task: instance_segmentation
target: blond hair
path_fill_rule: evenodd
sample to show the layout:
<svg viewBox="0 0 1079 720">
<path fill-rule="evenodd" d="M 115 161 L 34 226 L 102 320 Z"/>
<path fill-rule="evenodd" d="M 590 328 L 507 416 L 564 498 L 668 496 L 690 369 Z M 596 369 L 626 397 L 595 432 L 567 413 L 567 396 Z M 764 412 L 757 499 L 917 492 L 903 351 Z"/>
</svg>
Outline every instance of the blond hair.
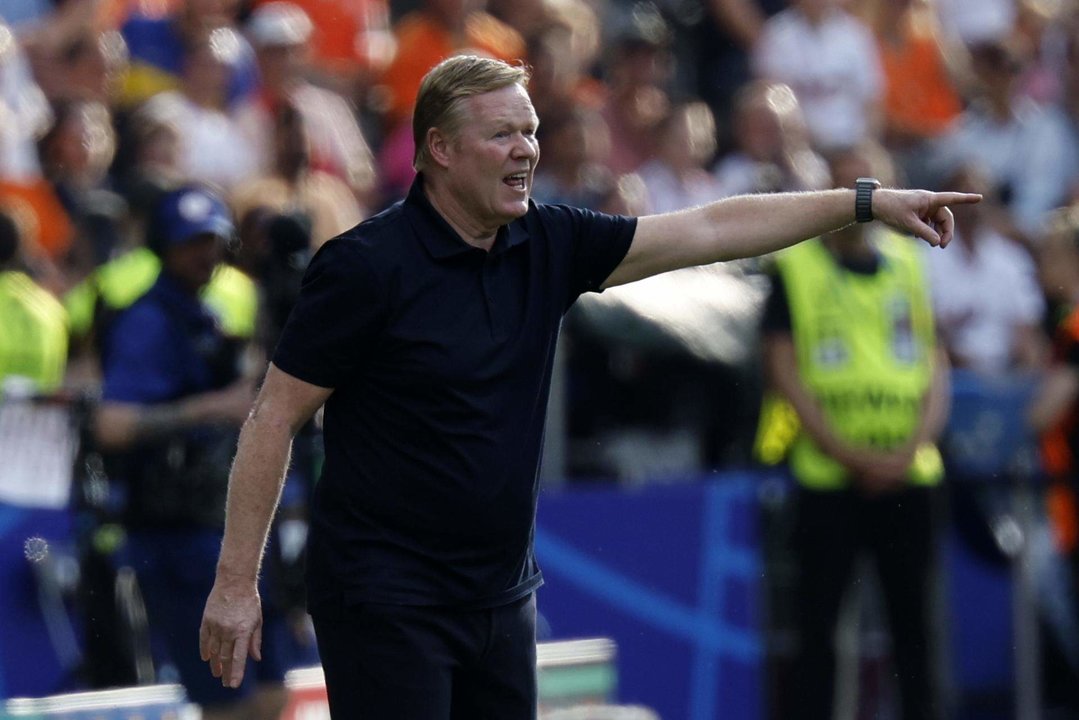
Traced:
<svg viewBox="0 0 1079 720">
<path fill-rule="evenodd" d="M 413 115 L 413 129 L 415 148 L 413 167 L 422 172 L 431 160 L 426 145 L 426 135 L 431 128 L 439 128 L 451 136 L 459 131 L 464 122 L 461 103 L 466 98 L 498 90 L 516 84 L 527 86 L 530 71 L 524 66 L 515 66 L 500 60 L 470 55 L 457 55 L 442 61 L 426 74 L 421 83 Z"/>
</svg>

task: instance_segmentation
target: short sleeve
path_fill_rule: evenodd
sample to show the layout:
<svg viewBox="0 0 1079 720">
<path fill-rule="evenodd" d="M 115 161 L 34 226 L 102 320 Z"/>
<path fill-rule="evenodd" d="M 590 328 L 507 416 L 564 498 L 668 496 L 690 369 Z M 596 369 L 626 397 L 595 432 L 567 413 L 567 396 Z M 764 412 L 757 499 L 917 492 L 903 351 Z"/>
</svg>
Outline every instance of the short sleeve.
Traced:
<svg viewBox="0 0 1079 720">
<path fill-rule="evenodd" d="M 763 335 L 776 334 L 792 334 L 792 320 L 786 288 L 782 276 L 777 272 L 769 276 L 771 281 L 771 290 L 767 299 L 762 317 L 761 328 Z"/>
<path fill-rule="evenodd" d="M 375 276 L 358 240 L 340 237 L 324 244 L 313 258 L 304 276 L 298 299 L 283 330 L 273 357 L 274 364 L 283 371 L 306 382 L 326 388 L 338 388 L 359 367 L 382 325 L 386 303 L 375 283 Z"/>
<path fill-rule="evenodd" d="M 544 206 L 550 225 L 548 232 L 559 238 L 564 236 L 569 238 L 569 275 L 568 296 L 564 305 L 568 308 L 582 292 L 599 292 L 603 284 L 625 257 L 631 245 L 637 224 L 636 218 L 606 214 L 580 208 L 562 205 Z"/>
</svg>

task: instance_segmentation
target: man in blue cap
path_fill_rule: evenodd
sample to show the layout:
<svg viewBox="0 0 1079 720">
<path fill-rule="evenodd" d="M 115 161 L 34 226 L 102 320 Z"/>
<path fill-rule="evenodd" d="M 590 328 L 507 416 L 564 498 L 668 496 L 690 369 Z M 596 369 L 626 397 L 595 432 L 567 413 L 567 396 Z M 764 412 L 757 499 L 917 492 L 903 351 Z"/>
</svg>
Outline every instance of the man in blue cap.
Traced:
<svg viewBox="0 0 1079 720">
<path fill-rule="evenodd" d="M 268 696 L 254 694 L 257 680 L 268 677 L 280 690 L 281 668 L 262 668 L 244 694 L 226 693 L 217 682 L 208 682 L 190 643 L 199 625 L 202 600 L 213 583 L 213 563 L 221 543 L 228 468 L 240 427 L 254 398 L 254 382 L 240 371 L 241 346 L 223 334 L 217 320 L 198 293 L 210 280 L 234 231 L 230 211 L 218 196 L 202 186 L 188 185 L 163 194 L 150 219 L 147 244 L 161 258 L 162 272 L 148 291 L 112 321 L 101 339 L 103 388 L 94 428 L 96 440 L 108 454 L 109 476 L 127 491 L 122 515 L 128 534 L 129 559 L 138 576 L 148 614 L 154 648 L 166 655 L 155 660 L 172 662 L 191 699 L 203 706 L 205 718 L 233 718 Z M 271 711 L 258 717 L 274 717 Z"/>
</svg>

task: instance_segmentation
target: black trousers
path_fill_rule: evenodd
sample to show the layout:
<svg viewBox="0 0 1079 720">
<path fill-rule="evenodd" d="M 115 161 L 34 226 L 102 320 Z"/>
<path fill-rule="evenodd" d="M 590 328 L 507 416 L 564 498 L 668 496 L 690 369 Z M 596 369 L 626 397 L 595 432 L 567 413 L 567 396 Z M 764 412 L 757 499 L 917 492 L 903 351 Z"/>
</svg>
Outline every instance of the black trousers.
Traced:
<svg viewBox="0 0 1079 720">
<path fill-rule="evenodd" d="M 535 610 L 534 593 L 508 605 L 483 610 L 464 610 L 444 607 L 367 604 L 315 608 L 311 609 L 327 688 L 331 717 L 339 720 L 534 720 L 537 716 Z"/>
<path fill-rule="evenodd" d="M 937 493 L 934 488 L 908 487 L 892 493 L 870 498 L 852 490 L 821 492 L 799 489 L 793 551 L 798 567 L 796 613 L 799 641 L 792 707 L 798 720 L 832 720 L 836 673 L 835 632 L 841 603 L 860 553 L 868 552 L 875 562 L 881 584 L 893 648 L 894 665 L 904 720 L 936 719 L 942 716 L 936 682 L 935 657 L 930 607 L 936 540 L 934 503 Z"/>
</svg>

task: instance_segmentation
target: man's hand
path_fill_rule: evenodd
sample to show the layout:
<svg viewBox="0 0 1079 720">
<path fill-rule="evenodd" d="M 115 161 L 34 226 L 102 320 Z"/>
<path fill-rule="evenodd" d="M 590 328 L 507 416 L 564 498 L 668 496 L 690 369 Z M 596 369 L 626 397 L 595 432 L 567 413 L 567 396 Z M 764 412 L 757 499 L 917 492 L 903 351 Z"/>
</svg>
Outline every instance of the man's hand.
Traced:
<svg viewBox="0 0 1079 720">
<path fill-rule="evenodd" d="M 914 453 L 914 446 L 906 446 L 890 451 L 879 451 L 847 446 L 842 451 L 835 454 L 835 459 L 843 465 L 850 475 L 855 486 L 867 496 L 876 496 L 903 487 L 906 483 L 908 471 L 913 461 Z"/>
<path fill-rule="evenodd" d="M 224 575 L 219 571 L 205 608 L 199 635 L 200 654 L 203 661 L 208 662 L 213 676 L 221 679 L 224 686 L 234 688 L 239 687 L 243 679 L 248 654 L 256 660 L 261 660 L 261 643 L 262 621 L 261 603 L 255 579 Z"/>
<path fill-rule="evenodd" d="M 982 200 L 981 194 L 949 192 L 933 192 L 918 190 L 879 189 L 873 192 L 872 211 L 874 218 L 883 222 L 902 232 L 915 235 L 933 246 L 945 247 L 951 240 L 954 230 L 954 219 L 948 205 L 976 203 Z"/>
</svg>

